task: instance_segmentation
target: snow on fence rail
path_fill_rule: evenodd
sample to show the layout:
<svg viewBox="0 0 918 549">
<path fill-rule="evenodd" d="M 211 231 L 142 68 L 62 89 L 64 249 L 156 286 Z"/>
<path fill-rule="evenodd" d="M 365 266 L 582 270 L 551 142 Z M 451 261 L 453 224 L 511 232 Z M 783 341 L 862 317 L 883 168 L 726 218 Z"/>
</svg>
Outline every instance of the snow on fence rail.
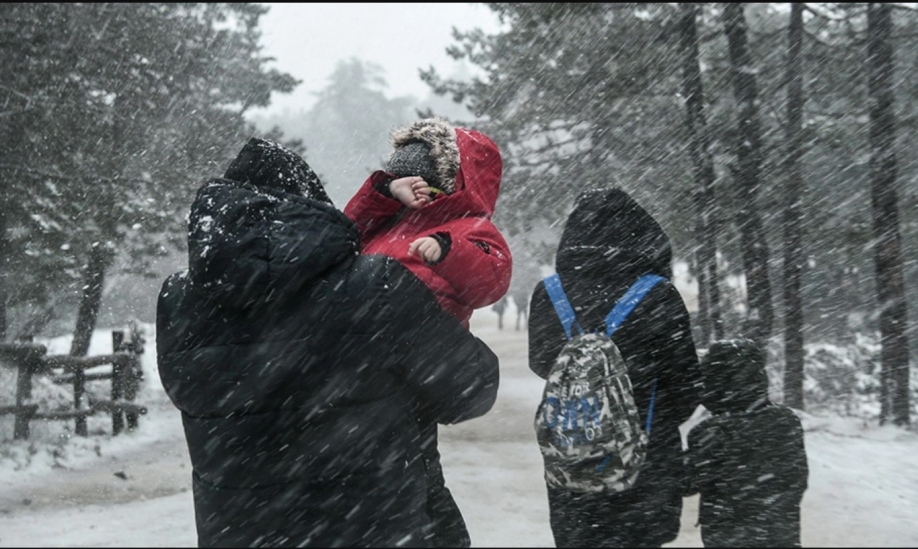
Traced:
<svg viewBox="0 0 918 549">
<path fill-rule="evenodd" d="M 139 416 L 146 413 L 146 407 L 134 403 L 142 376 L 140 361 L 144 341 L 141 331 L 132 323 L 127 342 L 124 331 L 112 331 L 113 354 L 84 357 L 65 355 L 47 355 L 47 349 L 44 345 L 33 343 L 30 335 L 15 343 L 0 343 L 0 363 L 17 368 L 16 404 L 12 406 L 0 406 L 0 415 L 15 414 L 14 439 L 29 439 L 30 421 L 39 419 L 50 420 L 75 420 L 75 434 L 83 436 L 88 435 L 86 418 L 98 412 L 109 412 L 112 417 L 112 432 L 116 435 L 123 431 L 126 423 L 129 430 L 137 429 Z M 32 378 L 36 375 L 48 375 L 55 384 L 73 384 L 73 410 L 40 412 L 38 405 L 32 403 Z M 93 400 L 85 394 L 85 381 L 111 379 L 111 400 Z"/>
</svg>

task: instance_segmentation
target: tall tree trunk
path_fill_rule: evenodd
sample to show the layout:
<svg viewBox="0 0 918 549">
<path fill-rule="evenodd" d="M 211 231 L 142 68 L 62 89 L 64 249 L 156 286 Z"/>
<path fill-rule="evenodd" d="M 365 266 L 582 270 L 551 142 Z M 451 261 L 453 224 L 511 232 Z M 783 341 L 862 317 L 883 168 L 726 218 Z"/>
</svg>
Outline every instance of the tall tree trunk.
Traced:
<svg viewBox="0 0 918 549">
<path fill-rule="evenodd" d="M 106 245 L 106 240 L 115 234 L 117 222 L 114 218 L 117 205 L 111 193 L 100 193 L 97 205 L 95 224 L 101 230 L 91 238 L 97 238 L 97 243 L 92 246 L 84 277 L 84 282 L 70 354 L 74 356 L 85 356 L 88 350 L 100 307 L 104 282 L 105 272 L 114 261 L 114 251 Z M 120 94 L 115 94 L 112 106 L 112 123 L 109 129 L 112 146 L 108 161 L 109 174 L 115 181 L 119 177 L 126 161 L 124 137 L 127 117 L 124 111 L 124 97 Z"/>
<path fill-rule="evenodd" d="M 690 153 L 696 187 L 694 192 L 696 212 L 695 243 L 695 269 L 699 284 L 699 312 L 703 343 L 706 347 L 711 341 L 721 338 L 718 279 L 716 260 L 716 242 L 715 205 L 712 188 L 715 181 L 713 162 L 709 147 L 709 139 L 704 108 L 703 87 L 699 62 L 699 53 L 696 20 L 698 4 L 682 4 L 682 19 L 680 27 L 680 44 L 683 56 L 683 93 L 686 103 Z"/>
<path fill-rule="evenodd" d="M 94 330 L 102 296 L 105 272 L 112 260 L 112 253 L 101 242 L 91 249 L 89 258 L 84 276 L 84 284 L 81 298 L 70 352 L 71 356 L 85 356 L 88 351 L 92 334 Z"/>
<path fill-rule="evenodd" d="M 723 4 L 723 15 L 729 50 L 731 78 L 738 110 L 738 137 L 735 150 L 737 163 L 734 172 L 737 192 L 738 204 L 735 218 L 739 227 L 749 306 L 749 314 L 744 332 L 746 336 L 762 344 L 771 334 L 773 315 L 768 267 L 769 254 L 762 221 L 757 208 L 757 196 L 760 184 L 759 179 L 762 157 L 756 79 L 747 38 L 747 26 L 744 13 L 744 4 L 736 3 Z"/>
<path fill-rule="evenodd" d="M 896 185 L 895 127 L 893 83 L 893 59 L 891 7 L 885 3 L 870 3 L 868 10 L 868 55 L 870 122 L 870 160 L 872 207 L 874 222 L 875 262 L 881 344 L 881 422 L 892 420 L 899 425 L 907 425 L 909 421 L 909 384 L 907 326 L 907 308 L 904 289 L 903 266 L 899 228 Z"/>
<path fill-rule="evenodd" d="M 8 330 L 7 319 L 7 304 L 9 297 L 8 279 L 10 270 L 9 253 L 10 247 L 7 228 L 8 222 L 7 205 L 5 199 L 0 199 L 0 343 L 5 342 Z"/>
<path fill-rule="evenodd" d="M 784 337 L 785 343 L 784 404 L 803 411 L 805 405 L 803 392 L 804 366 L 803 310 L 800 293 L 802 265 L 801 201 L 803 182 L 799 163 L 803 153 L 802 128 L 804 100 L 801 57 L 804 4 L 792 2 L 789 29 L 788 55 L 786 68 L 787 92 L 787 111 L 785 172 L 787 178 L 784 211 L 784 302 L 785 316 Z"/>
</svg>

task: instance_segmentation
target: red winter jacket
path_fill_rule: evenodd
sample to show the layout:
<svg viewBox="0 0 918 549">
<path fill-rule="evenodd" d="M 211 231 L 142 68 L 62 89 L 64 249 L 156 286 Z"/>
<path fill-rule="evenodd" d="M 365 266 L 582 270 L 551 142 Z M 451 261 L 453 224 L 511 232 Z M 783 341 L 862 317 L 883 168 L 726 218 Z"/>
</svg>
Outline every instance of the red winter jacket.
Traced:
<svg viewBox="0 0 918 549">
<path fill-rule="evenodd" d="M 459 167 L 456 174 L 455 191 L 448 195 L 442 195 L 418 210 L 408 210 L 397 199 L 388 197 L 376 190 L 394 177 L 381 169 L 373 172 L 345 207 L 344 213 L 357 224 L 361 239 L 361 251 L 365 254 L 381 254 L 394 258 L 407 267 L 433 291 L 442 307 L 455 316 L 467 327 L 473 310 L 495 303 L 508 291 L 511 276 L 512 258 L 506 241 L 491 221 L 501 183 L 502 163 L 499 150 L 493 141 L 480 132 L 456 127 L 455 132 L 459 155 Z M 446 232 L 452 242 L 446 257 L 436 264 L 430 266 L 417 255 L 409 256 L 407 252 L 412 240 Z"/>
</svg>

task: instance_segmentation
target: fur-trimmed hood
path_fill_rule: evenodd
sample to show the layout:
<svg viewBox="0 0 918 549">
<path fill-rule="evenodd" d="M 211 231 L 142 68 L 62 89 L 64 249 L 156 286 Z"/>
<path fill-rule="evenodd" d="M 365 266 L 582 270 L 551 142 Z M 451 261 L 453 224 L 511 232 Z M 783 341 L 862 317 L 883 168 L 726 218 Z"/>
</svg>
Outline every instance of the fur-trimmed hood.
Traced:
<svg viewBox="0 0 918 549">
<path fill-rule="evenodd" d="M 459 209 L 469 215 L 483 215 L 489 218 L 493 213 L 499 193 L 502 174 L 502 161 L 499 149 L 492 140 L 480 132 L 464 128 L 458 128 L 441 118 L 433 117 L 420 120 L 409 125 L 394 129 L 390 136 L 390 143 L 394 150 L 414 142 L 422 142 L 430 147 L 430 153 L 441 188 L 448 195 L 438 199 L 427 208 L 444 207 L 447 202 L 451 211 Z"/>
</svg>

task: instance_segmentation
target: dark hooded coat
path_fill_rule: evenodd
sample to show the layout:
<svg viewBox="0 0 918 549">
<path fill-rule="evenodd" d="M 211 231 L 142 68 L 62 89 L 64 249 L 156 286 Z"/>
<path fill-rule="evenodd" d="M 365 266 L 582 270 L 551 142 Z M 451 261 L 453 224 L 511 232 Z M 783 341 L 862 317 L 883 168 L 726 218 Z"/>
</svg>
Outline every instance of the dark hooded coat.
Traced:
<svg viewBox="0 0 918 549">
<path fill-rule="evenodd" d="M 439 307 L 432 293 L 405 268 L 387 257 L 358 255 L 357 227 L 332 205 L 304 161 L 287 150 L 251 141 L 222 178 L 211 180 L 199 189 L 189 216 L 189 270 L 171 275 L 163 285 L 157 305 L 157 350 L 160 378 L 170 399 L 180 409 L 193 469 L 193 493 L 199 546 L 232 547 L 267 546 L 427 546 L 430 529 L 419 417 L 449 424 L 480 416 L 492 407 L 498 387 L 498 360 L 489 348 Z"/>
<path fill-rule="evenodd" d="M 622 547 L 659 546 L 675 538 L 679 530 L 685 472 L 682 466 L 679 424 L 688 419 L 702 399 L 702 386 L 695 347 L 691 335 L 689 315 L 680 294 L 670 281 L 672 256 L 669 239 L 657 222 L 622 190 L 614 189 L 582 193 L 578 198 L 562 232 L 556 256 L 556 269 L 583 331 L 596 331 L 604 326 L 604 318 L 635 280 L 648 272 L 668 279 L 656 285 L 639 303 L 613 337 L 627 364 L 642 425 L 645 421 L 655 379 L 657 384 L 647 460 L 634 488 L 616 495 L 573 494 L 549 488 L 550 521 L 557 547 Z M 567 338 L 542 282 L 538 283 L 531 295 L 529 325 L 529 368 L 545 379 Z"/>
<path fill-rule="evenodd" d="M 790 408 L 769 402 L 764 352 L 754 342 L 747 340 L 731 340 L 714 343 L 702 364 L 706 393 L 703 405 L 714 415 L 689 431 L 687 462 L 694 471 L 692 492 L 700 492 L 699 522 L 704 547 L 800 547 L 800 504 L 807 486 L 808 468 L 801 422 Z"/>
</svg>

